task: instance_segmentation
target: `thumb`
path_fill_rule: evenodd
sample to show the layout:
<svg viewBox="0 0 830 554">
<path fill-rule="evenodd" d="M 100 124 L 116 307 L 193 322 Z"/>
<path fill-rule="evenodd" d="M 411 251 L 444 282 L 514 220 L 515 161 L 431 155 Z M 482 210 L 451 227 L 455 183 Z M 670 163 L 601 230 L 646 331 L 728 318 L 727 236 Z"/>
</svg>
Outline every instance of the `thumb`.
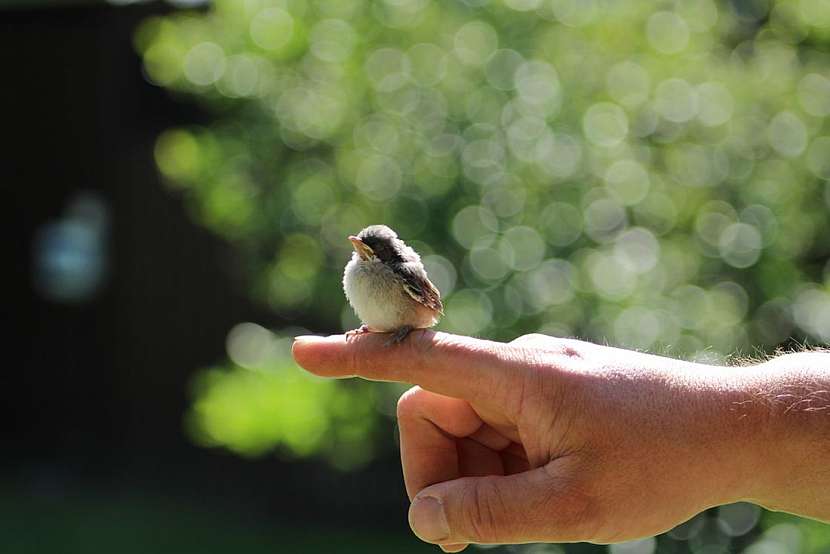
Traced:
<svg viewBox="0 0 830 554">
<path fill-rule="evenodd" d="M 585 512 L 586 500 L 575 495 L 565 476 L 558 477 L 560 458 L 543 467 L 508 476 L 465 477 L 432 485 L 419 492 L 412 501 L 409 512 L 409 521 L 414 533 L 426 542 L 448 545 L 459 545 L 469 543 L 491 543 L 558 542 L 577 539 Z"/>
</svg>

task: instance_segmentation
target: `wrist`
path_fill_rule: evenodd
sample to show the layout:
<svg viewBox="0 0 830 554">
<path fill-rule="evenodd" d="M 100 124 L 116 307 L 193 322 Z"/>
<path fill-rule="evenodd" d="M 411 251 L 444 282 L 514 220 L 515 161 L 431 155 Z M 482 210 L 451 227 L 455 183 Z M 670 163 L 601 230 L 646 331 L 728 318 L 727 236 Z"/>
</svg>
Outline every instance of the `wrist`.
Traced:
<svg viewBox="0 0 830 554">
<path fill-rule="evenodd" d="M 757 503 L 768 483 L 776 480 L 777 470 L 771 467 L 768 447 L 775 442 L 776 433 L 771 427 L 771 413 L 757 393 L 762 388 L 754 367 L 710 366 L 695 365 L 688 374 L 691 383 L 695 425 L 692 432 L 699 438 L 696 445 L 699 454 L 696 481 L 700 486 L 704 508 L 742 501 Z"/>
<path fill-rule="evenodd" d="M 785 511 L 813 517 L 829 517 L 826 494 L 822 500 L 816 491 L 826 491 L 830 485 L 830 471 L 826 470 L 830 455 L 830 354 L 805 352 L 785 355 L 760 364 L 732 369 L 730 390 L 734 391 L 729 426 L 738 436 L 742 451 L 736 455 L 743 478 L 738 478 L 737 499 L 752 502 L 773 510 Z"/>
</svg>

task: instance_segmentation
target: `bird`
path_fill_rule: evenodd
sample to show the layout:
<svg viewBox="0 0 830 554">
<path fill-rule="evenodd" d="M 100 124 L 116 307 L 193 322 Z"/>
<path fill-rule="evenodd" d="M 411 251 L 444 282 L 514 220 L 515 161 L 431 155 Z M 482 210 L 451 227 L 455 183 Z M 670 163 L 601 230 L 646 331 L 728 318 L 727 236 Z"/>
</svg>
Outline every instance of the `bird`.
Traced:
<svg viewBox="0 0 830 554">
<path fill-rule="evenodd" d="M 392 333 L 387 346 L 401 343 L 412 330 L 433 327 L 444 313 L 439 291 L 429 278 L 420 257 L 416 251 L 404 243 L 392 229 L 385 225 L 370 225 L 355 235 L 348 236 L 354 251 L 344 270 L 343 286 L 346 297 L 362 323 L 360 328 L 347 332 L 351 335 L 369 332 Z"/>
</svg>

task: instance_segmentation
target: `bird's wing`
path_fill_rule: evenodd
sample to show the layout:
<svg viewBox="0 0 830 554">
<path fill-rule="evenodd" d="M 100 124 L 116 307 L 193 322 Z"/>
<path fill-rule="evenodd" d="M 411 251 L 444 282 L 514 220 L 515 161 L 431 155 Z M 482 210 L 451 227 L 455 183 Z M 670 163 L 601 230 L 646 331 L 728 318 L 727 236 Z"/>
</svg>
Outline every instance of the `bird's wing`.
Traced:
<svg viewBox="0 0 830 554">
<path fill-rule="evenodd" d="M 400 265 L 397 272 L 403 281 L 404 289 L 412 298 L 423 305 L 436 311 L 443 315 L 443 306 L 440 297 L 440 292 L 431 282 L 422 266 L 410 263 L 405 263 Z"/>
</svg>

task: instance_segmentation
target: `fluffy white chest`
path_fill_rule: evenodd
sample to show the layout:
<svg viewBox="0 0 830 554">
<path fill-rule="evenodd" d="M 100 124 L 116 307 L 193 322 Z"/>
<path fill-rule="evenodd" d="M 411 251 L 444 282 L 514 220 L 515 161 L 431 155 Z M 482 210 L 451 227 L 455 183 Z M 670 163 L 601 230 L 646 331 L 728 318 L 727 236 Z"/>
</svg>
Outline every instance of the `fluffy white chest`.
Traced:
<svg viewBox="0 0 830 554">
<path fill-rule="evenodd" d="M 343 279 L 344 292 L 361 321 L 373 331 L 384 332 L 393 331 L 407 325 L 416 328 L 429 327 L 435 323 L 435 317 L 405 293 L 400 283 L 391 270 L 378 260 L 364 261 L 354 256 L 346 266 Z"/>
</svg>

